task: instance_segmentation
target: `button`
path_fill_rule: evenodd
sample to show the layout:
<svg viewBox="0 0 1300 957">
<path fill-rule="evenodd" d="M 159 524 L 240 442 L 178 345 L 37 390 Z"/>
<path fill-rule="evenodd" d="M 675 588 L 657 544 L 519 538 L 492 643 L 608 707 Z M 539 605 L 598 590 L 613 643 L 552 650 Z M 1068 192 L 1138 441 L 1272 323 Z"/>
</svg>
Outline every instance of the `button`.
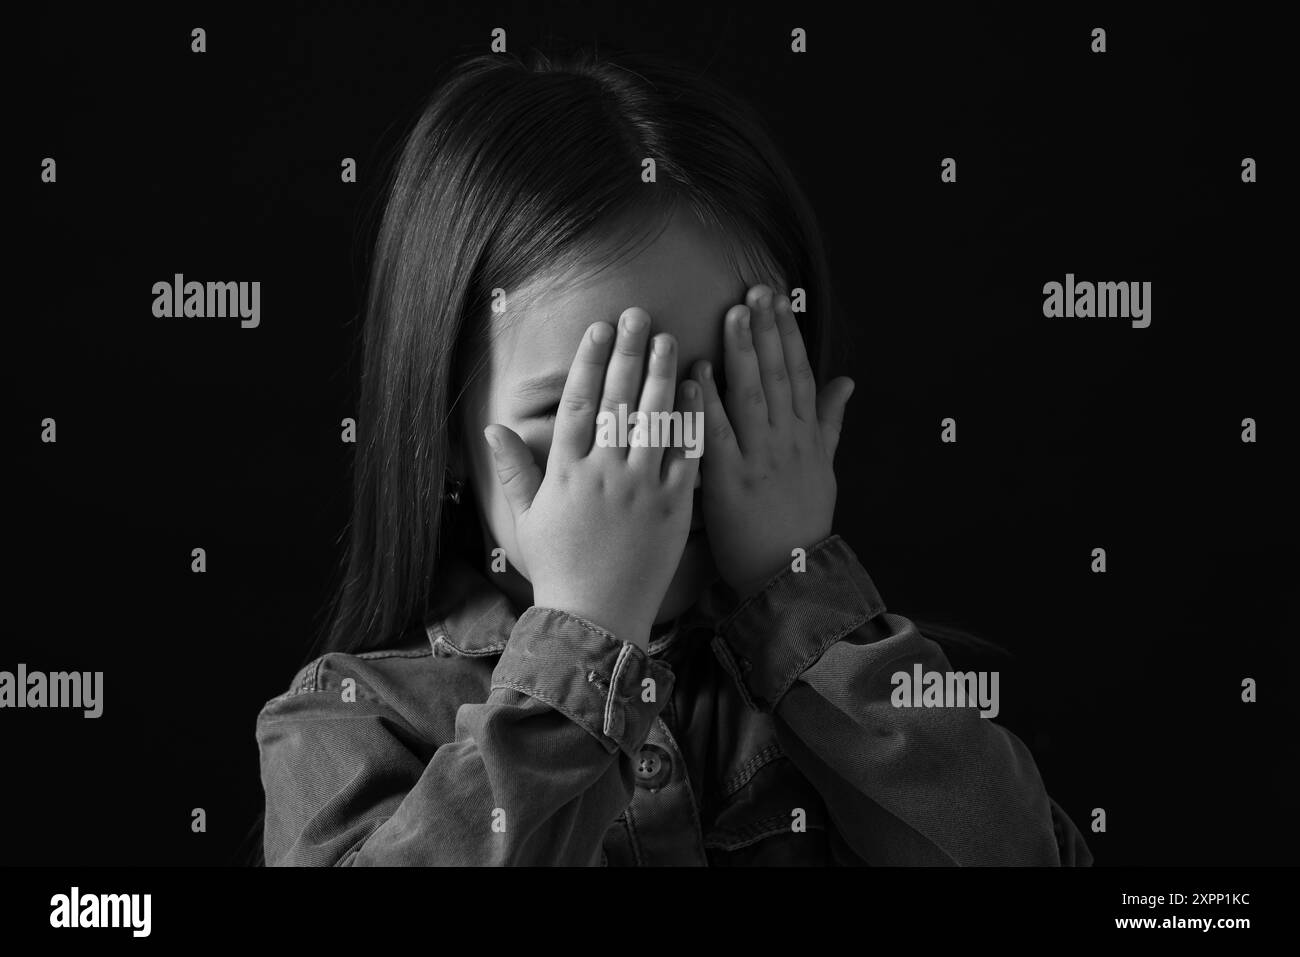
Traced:
<svg viewBox="0 0 1300 957">
<path fill-rule="evenodd" d="M 672 758 L 666 750 L 653 744 L 647 744 L 640 752 L 634 763 L 634 768 L 637 786 L 653 792 L 668 782 L 672 772 Z"/>
</svg>

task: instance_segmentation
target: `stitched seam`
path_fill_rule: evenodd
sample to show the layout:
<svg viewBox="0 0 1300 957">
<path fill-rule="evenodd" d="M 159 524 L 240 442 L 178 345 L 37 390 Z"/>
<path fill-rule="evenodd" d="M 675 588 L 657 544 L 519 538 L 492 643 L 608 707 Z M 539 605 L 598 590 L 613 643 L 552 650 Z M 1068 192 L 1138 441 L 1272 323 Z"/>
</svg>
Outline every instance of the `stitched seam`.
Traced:
<svg viewBox="0 0 1300 957">
<path fill-rule="evenodd" d="M 538 699 L 567 716 L 603 744 L 605 743 L 605 737 L 593 730 L 586 721 L 570 709 L 564 706 L 553 696 L 527 687 L 520 683 L 504 679 L 499 679 L 491 684 L 491 689 L 504 687 Z"/>
<path fill-rule="evenodd" d="M 751 780 L 758 771 L 772 762 L 784 756 L 778 744 L 772 744 L 763 748 L 752 757 L 723 784 L 723 797 L 729 797 Z"/>
<path fill-rule="evenodd" d="M 761 589 L 749 596 L 723 621 L 719 630 L 723 631 L 730 626 L 731 622 L 742 614 L 749 605 L 764 597 L 776 581 L 784 577 L 790 570 L 789 566 L 785 565 L 767 581 Z M 833 534 L 813 547 L 807 554 L 808 558 L 829 547 L 838 536 Z"/>
<path fill-rule="evenodd" d="M 304 675 L 304 681 L 300 690 L 306 691 L 318 689 L 319 672 L 325 656 L 319 656 L 312 664 L 308 670 Z"/>
<path fill-rule="evenodd" d="M 259 718 L 273 706 L 281 702 L 295 697 L 301 694 L 310 693 L 300 688 L 293 688 L 267 701 L 259 711 Z"/>
<path fill-rule="evenodd" d="M 782 813 L 755 820 L 737 828 L 724 828 L 717 832 L 717 840 L 739 841 L 751 843 L 756 839 L 789 830 L 791 817 Z M 823 829 L 824 825 L 816 822 L 806 822 L 808 829 Z"/>
<path fill-rule="evenodd" d="M 431 650 L 436 651 L 437 642 L 441 634 L 441 627 L 440 623 L 435 621 L 429 623 L 426 627 L 426 637 L 429 642 Z"/>
<path fill-rule="evenodd" d="M 312 726 L 318 726 L 321 719 L 317 716 L 299 716 L 259 715 L 260 723 L 266 725 L 273 725 L 298 724 L 305 727 Z M 358 711 L 348 714 L 348 718 L 379 718 L 387 720 L 393 719 L 395 712 L 381 708 L 372 710 Z M 336 696 L 338 692 L 330 690 L 321 690 L 306 693 Z M 404 728 L 410 728 L 409 722 L 397 714 L 397 719 L 401 722 Z M 365 703 L 374 704 L 383 704 L 376 699 L 366 699 Z"/>
<path fill-rule="evenodd" d="M 592 630 L 605 637 L 616 644 L 621 645 L 628 644 L 594 623 L 586 619 L 569 613 L 559 609 L 547 609 L 548 613 L 561 616 L 570 620 L 578 623 Z"/>
<path fill-rule="evenodd" d="M 658 655 L 665 652 L 675 644 L 682 633 L 682 629 L 679 621 L 673 625 L 672 631 L 665 635 L 654 641 L 650 642 L 646 650 L 648 655 Z"/>
<path fill-rule="evenodd" d="M 680 749 L 668 725 L 661 716 L 656 719 L 670 747 L 677 753 L 679 766 L 681 771 L 681 782 L 687 792 L 687 801 L 695 827 L 695 837 L 699 846 L 703 848 L 704 835 L 699 809 L 694 791 L 690 781 L 689 769 Z"/>
<path fill-rule="evenodd" d="M 609 684 L 609 688 L 606 698 L 603 731 L 606 735 L 612 737 L 610 730 L 613 719 L 613 710 L 615 706 L 615 697 L 622 670 L 632 646 L 626 642 L 621 649 L 615 663 Z"/>
<path fill-rule="evenodd" d="M 793 683 L 816 661 L 824 654 L 829 647 L 840 640 L 846 635 L 856 630 L 876 615 L 873 611 L 851 619 L 851 624 L 842 630 L 837 630 L 830 633 L 831 637 L 821 643 L 808 654 L 789 675 L 773 696 L 773 707 L 780 702 Z"/>
<path fill-rule="evenodd" d="M 758 842 L 785 832 L 797 833 L 789 830 L 789 824 L 786 820 L 772 826 L 767 830 L 755 836 L 729 840 L 725 838 L 713 838 L 705 842 L 705 848 L 717 849 L 731 851 L 742 849 Z M 824 831 L 825 827 L 821 824 L 807 823 L 807 832 L 818 831 Z"/>
<path fill-rule="evenodd" d="M 439 639 L 448 648 L 463 656 L 470 657 L 484 657 L 499 654 L 505 650 L 508 639 L 493 644 L 480 649 L 471 650 L 457 645 L 445 627 L 445 619 L 439 619 L 429 623 L 426 630 L 431 646 L 436 646 Z"/>
<path fill-rule="evenodd" d="M 361 653 L 354 656 L 355 657 L 368 660 L 388 658 L 414 658 L 431 656 L 432 649 L 422 650 L 409 651 L 387 650 Z"/>
<path fill-rule="evenodd" d="M 506 643 L 495 644 L 479 649 L 472 650 L 459 647 L 449 637 L 443 636 L 442 640 L 446 646 L 451 648 L 459 654 L 468 657 L 484 657 L 496 655 L 500 655 L 506 647 Z"/>
<path fill-rule="evenodd" d="M 712 645 L 723 668 L 732 679 L 737 690 L 744 704 L 752 710 L 758 711 L 762 710 L 753 699 L 740 672 L 733 653 L 723 636 L 716 633 L 712 640 Z"/>
</svg>

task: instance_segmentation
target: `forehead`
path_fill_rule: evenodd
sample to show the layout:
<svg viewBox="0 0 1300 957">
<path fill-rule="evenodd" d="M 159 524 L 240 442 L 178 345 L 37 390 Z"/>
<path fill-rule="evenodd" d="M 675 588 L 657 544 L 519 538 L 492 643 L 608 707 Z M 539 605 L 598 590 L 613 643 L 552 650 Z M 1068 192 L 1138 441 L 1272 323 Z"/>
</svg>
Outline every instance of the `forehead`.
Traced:
<svg viewBox="0 0 1300 957">
<path fill-rule="evenodd" d="M 681 361 L 711 354 L 720 338 L 722 318 L 728 308 L 742 301 L 749 284 L 728 256 L 725 239 L 684 216 L 675 216 L 652 242 L 593 274 L 542 278 L 515 292 L 518 308 L 511 308 L 509 291 L 506 311 L 499 316 L 493 362 L 496 383 L 505 386 L 515 377 L 569 367 L 586 327 L 599 320 L 615 323 L 624 310 L 634 305 L 646 309 L 652 320 L 652 333 L 667 332 L 677 337 Z"/>
</svg>

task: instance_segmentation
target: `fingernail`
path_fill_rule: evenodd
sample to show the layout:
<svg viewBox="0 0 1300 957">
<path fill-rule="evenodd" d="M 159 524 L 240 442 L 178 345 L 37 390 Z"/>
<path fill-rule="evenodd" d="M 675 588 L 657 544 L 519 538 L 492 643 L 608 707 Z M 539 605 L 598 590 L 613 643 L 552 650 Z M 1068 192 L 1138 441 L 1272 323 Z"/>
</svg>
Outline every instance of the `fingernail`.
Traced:
<svg viewBox="0 0 1300 957">
<path fill-rule="evenodd" d="M 686 381 L 683 385 L 683 389 L 682 389 L 684 397 L 688 399 L 695 399 L 697 392 L 697 386 L 692 381 Z"/>
<path fill-rule="evenodd" d="M 701 378 L 708 380 L 712 380 L 712 372 L 711 363 L 706 361 L 702 363 L 700 372 Z"/>
<path fill-rule="evenodd" d="M 750 313 L 747 308 L 740 316 L 739 321 L 738 319 L 740 329 L 747 333 L 750 331 Z"/>
<path fill-rule="evenodd" d="M 591 330 L 591 338 L 594 343 L 603 343 L 609 339 L 612 331 L 607 323 L 602 322 L 594 325 Z"/>
<path fill-rule="evenodd" d="M 500 438 L 494 433 L 490 432 L 485 429 L 484 434 L 485 439 L 493 451 L 495 452 L 500 450 Z"/>
<path fill-rule="evenodd" d="M 645 317 L 642 313 L 636 312 L 624 313 L 624 321 L 625 329 L 629 332 L 635 333 L 640 331 L 645 327 L 646 321 Z"/>
</svg>

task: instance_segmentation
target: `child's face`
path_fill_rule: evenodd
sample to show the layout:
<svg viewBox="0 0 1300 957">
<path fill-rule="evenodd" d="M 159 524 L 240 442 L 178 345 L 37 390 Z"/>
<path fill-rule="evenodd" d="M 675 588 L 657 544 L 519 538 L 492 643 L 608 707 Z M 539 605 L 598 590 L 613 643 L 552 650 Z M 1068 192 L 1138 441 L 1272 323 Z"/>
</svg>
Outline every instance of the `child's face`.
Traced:
<svg viewBox="0 0 1300 957">
<path fill-rule="evenodd" d="M 615 326 L 622 311 L 634 305 L 647 310 L 653 322 L 649 334 L 670 333 L 678 345 L 678 381 L 690 377 L 698 360 L 709 360 L 719 375 L 722 368 L 722 322 L 727 309 L 741 302 L 753 279 L 739 275 L 730 264 L 718 239 L 689 217 L 679 214 L 649 247 L 577 285 L 550 290 L 538 282 L 516 292 L 516 305 L 507 289 L 505 312 L 492 314 L 491 347 L 487 368 L 466 396 L 462 414 L 463 434 L 468 437 L 468 479 L 481 506 L 486 545 L 503 547 L 511 570 L 494 578 L 523 608 L 532 603 L 528 569 L 517 547 L 511 510 L 498 480 L 481 430 L 494 422 L 510 427 L 528 445 L 545 473 L 558 405 L 568 372 L 584 332 L 592 323 L 603 320 Z M 655 621 L 666 622 L 688 609 L 715 571 L 706 533 L 690 537 Z M 549 384 L 541 391 L 523 388 L 535 379 L 549 377 Z M 701 522 L 698 480 L 692 526 Z"/>
</svg>

